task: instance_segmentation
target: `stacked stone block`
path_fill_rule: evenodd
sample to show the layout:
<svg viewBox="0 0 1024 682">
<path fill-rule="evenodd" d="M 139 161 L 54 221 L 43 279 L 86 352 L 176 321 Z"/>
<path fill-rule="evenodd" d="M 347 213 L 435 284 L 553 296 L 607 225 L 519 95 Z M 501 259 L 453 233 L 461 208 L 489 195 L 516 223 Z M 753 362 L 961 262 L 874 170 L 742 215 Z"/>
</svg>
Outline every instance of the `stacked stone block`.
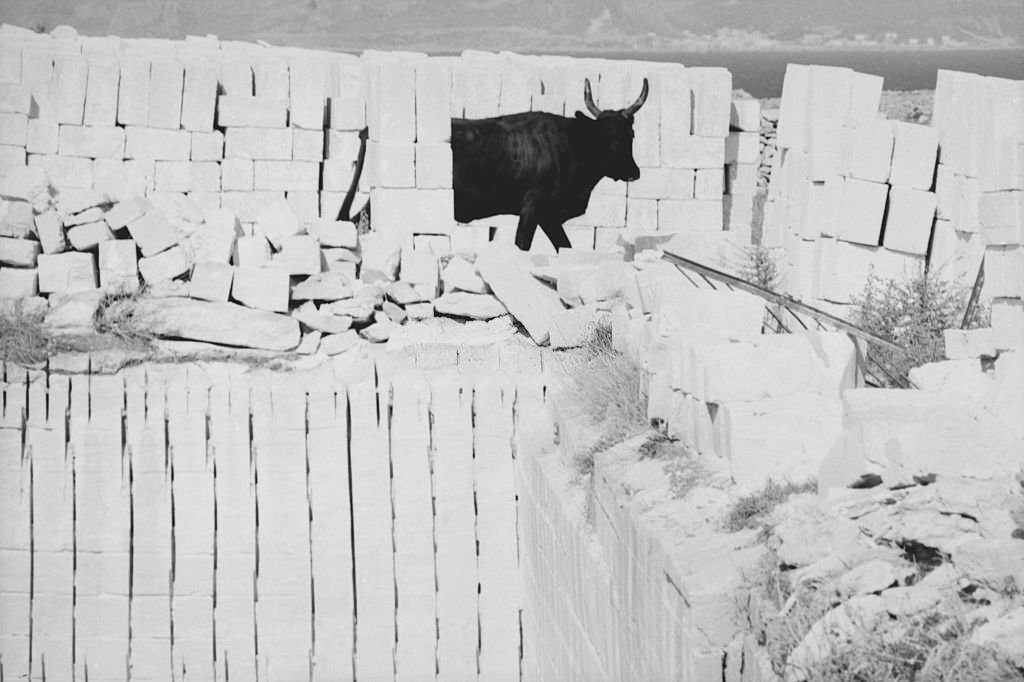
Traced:
<svg viewBox="0 0 1024 682">
<path fill-rule="evenodd" d="M 1024 285 L 1021 280 L 1024 233 L 1024 125 L 1021 121 L 1021 112 L 1024 107 L 1024 82 L 945 70 L 938 71 L 933 125 L 941 139 L 937 175 L 938 215 L 932 249 L 932 260 L 953 272 L 967 282 L 973 281 L 983 258 L 985 273 L 983 294 L 991 303 L 994 340 L 998 350 L 1018 349 L 1024 342 L 1024 307 L 1021 302 Z"/>
</svg>

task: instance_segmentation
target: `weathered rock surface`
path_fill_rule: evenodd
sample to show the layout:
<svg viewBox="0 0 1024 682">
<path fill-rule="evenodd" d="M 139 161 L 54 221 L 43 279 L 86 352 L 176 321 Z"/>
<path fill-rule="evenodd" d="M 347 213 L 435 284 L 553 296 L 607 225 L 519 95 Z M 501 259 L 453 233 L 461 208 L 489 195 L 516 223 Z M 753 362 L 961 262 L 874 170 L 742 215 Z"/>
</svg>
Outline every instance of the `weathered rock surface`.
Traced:
<svg viewBox="0 0 1024 682">
<path fill-rule="evenodd" d="M 286 351 L 294 349 L 300 342 L 299 321 L 287 316 L 248 308 L 231 303 L 209 302 L 190 299 L 169 298 L 157 299 L 144 298 L 138 301 L 133 312 L 133 320 L 139 328 L 158 336 L 209 342 L 238 347 L 248 347 L 276 351 Z"/>
<path fill-rule="evenodd" d="M 540 283 L 530 274 L 529 260 L 524 253 L 515 248 L 493 244 L 480 254 L 475 264 L 480 276 L 492 290 L 495 296 L 525 328 L 535 343 L 543 345 L 548 341 L 552 322 L 557 314 L 564 309 L 556 293 Z"/>
<path fill-rule="evenodd" d="M 452 292 L 437 298 L 434 302 L 434 308 L 437 313 L 480 320 L 488 320 L 505 314 L 509 311 L 500 301 L 493 296 L 485 294 L 476 294 L 464 292 Z"/>
</svg>

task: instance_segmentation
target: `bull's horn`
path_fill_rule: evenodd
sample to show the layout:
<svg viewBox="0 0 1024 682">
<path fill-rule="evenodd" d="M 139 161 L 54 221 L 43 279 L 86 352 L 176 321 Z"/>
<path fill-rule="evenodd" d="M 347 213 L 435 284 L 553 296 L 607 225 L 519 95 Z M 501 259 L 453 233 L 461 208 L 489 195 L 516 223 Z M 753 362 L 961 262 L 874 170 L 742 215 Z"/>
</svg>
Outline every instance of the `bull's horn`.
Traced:
<svg viewBox="0 0 1024 682">
<path fill-rule="evenodd" d="M 600 115 L 601 111 L 594 102 L 592 97 L 591 86 L 588 79 L 585 79 L 584 96 L 585 104 L 588 110 L 594 117 L 598 117 Z"/>
<path fill-rule="evenodd" d="M 649 90 L 648 79 L 645 77 L 643 81 L 642 90 L 637 100 L 631 105 L 624 110 L 624 114 L 631 117 L 645 102 L 647 98 Z"/>
</svg>

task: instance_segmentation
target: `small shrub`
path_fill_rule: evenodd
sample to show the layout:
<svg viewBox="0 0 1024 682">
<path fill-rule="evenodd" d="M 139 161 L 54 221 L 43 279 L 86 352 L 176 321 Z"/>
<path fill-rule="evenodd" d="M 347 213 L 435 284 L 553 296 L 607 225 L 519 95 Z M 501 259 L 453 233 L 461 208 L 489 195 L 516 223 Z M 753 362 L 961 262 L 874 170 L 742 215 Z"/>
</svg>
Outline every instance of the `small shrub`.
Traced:
<svg viewBox="0 0 1024 682">
<path fill-rule="evenodd" d="M 861 295 L 853 300 L 857 307 L 853 321 L 871 333 L 891 341 L 907 349 L 902 353 L 875 346 L 870 349 L 871 356 L 881 362 L 898 382 L 905 382 L 909 370 L 926 363 L 945 359 L 943 330 L 960 327 L 972 287 L 944 279 L 940 274 L 923 271 L 902 279 L 885 279 L 870 275 Z M 967 326 L 976 327 L 987 324 L 987 310 L 980 306 L 974 310 Z M 892 380 L 881 380 L 886 384 L 892 384 Z"/>
<path fill-rule="evenodd" d="M 738 276 L 747 281 L 769 290 L 777 291 L 781 284 L 781 280 L 775 256 L 770 248 L 759 245 L 742 246 L 742 256 L 738 264 L 737 271 Z"/>
<path fill-rule="evenodd" d="M 769 479 L 764 488 L 757 492 L 738 498 L 729 509 L 724 522 L 724 526 L 728 531 L 733 532 L 749 528 L 756 528 L 762 519 L 776 507 L 793 495 L 810 492 L 816 492 L 818 484 L 814 481 L 808 481 L 800 483 L 787 482 L 781 483 Z"/>
<path fill-rule="evenodd" d="M 10 310 L 0 313 L 0 359 L 18 364 L 31 364 L 43 361 L 48 357 L 52 344 L 51 338 L 43 326 L 44 313 L 31 313 L 25 310 L 20 301 L 14 303 Z"/>
<path fill-rule="evenodd" d="M 577 470 L 581 475 L 592 471 L 594 454 L 647 429 L 647 379 L 645 369 L 638 363 L 612 348 L 610 325 L 600 324 L 594 326 L 582 351 L 564 362 L 564 370 L 569 380 L 565 398 L 584 412 L 589 419 L 600 427 L 601 434 L 597 442 L 586 451 L 577 454 Z"/>
</svg>

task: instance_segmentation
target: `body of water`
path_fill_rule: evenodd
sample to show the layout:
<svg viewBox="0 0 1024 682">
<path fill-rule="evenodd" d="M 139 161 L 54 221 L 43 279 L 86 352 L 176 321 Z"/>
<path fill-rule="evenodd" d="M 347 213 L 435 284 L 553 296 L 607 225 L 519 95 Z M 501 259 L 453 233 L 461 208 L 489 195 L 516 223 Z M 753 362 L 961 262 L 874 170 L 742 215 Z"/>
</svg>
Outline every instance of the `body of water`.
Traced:
<svg viewBox="0 0 1024 682">
<path fill-rule="evenodd" d="M 934 89 L 937 70 L 944 69 L 972 72 L 982 75 L 1024 80 L 1024 49 L 1001 49 L 837 50 L 777 50 L 757 52 L 673 52 L 637 51 L 607 52 L 573 55 L 683 63 L 687 66 L 721 66 L 729 69 L 733 76 L 733 85 L 759 98 L 780 96 L 786 65 L 790 63 L 846 66 L 860 72 L 883 76 L 886 90 L 907 90 Z"/>
</svg>

